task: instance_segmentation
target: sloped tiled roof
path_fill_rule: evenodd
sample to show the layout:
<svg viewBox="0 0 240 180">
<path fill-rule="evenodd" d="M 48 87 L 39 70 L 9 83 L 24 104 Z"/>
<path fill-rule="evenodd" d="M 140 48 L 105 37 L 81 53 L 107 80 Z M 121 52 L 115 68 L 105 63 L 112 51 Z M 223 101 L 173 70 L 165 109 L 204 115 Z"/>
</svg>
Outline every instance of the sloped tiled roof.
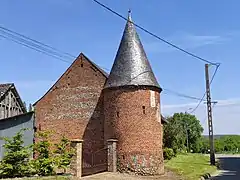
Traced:
<svg viewBox="0 0 240 180">
<path fill-rule="evenodd" d="M 18 101 L 24 113 L 27 112 L 26 107 L 25 107 L 23 102 L 20 97 L 14 85 L 14 83 L 7 83 L 3 84 L 0 84 L 0 101 L 4 95 L 4 94 L 8 92 L 10 88 L 14 91 L 13 92 L 17 98 Z"/>
<path fill-rule="evenodd" d="M 11 86 L 13 86 L 13 83 L 8 83 L 6 84 L 0 84 L 0 97 L 6 93 Z"/>
</svg>

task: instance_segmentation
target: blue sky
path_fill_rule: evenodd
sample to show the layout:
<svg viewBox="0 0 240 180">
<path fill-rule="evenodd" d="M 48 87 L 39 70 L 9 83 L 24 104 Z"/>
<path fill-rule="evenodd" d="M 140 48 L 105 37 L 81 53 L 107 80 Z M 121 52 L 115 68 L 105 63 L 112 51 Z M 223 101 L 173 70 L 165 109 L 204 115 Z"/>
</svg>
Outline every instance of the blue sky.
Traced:
<svg viewBox="0 0 240 180">
<path fill-rule="evenodd" d="M 239 54 L 240 39 L 239 8 L 240 4 L 237 0 L 227 1 L 208 0 L 196 1 L 187 0 L 183 1 L 174 0 L 162 1 L 150 0 L 146 1 L 132 0 L 101 0 L 101 2 L 111 7 L 123 15 L 127 15 L 127 10 L 131 8 L 133 21 L 141 25 L 156 34 L 194 53 L 209 60 L 222 63 L 218 73 L 212 85 L 212 98 L 219 101 L 214 110 L 214 128 L 216 134 L 240 134 L 240 124 L 238 120 L 240 113 L 240 97 L 239 92 L 240 86 L 238 82 L 240 62 L 238 58 Z M 90 0 L 48 0 L 36 1 L 26 0 L 22 1 L 2 0 L 0 4 L 0 25 L 28 36 L 76 56 L 82 52 L 100 66 L 110 69 L 114 59 L 122 34 L 125 22 L 102 8 Z M 67 68 L 70 65 L 34 51 L 4 39 L 0 38 L 0 63 L 1 71 L 0 82 L 14 82 L 22 97 L 27 103 L 34 102 L 43 95 Z M 205 89 L 204 72 L 204 63 L 199 61 L 168 46 L 138 29 L 141 40 L 161 87 L 198 97 L 202 96 Z M 183 98 L 163 93 L 161 97 L 163 115 L 170 115 L 174 112 L 185 111 L 196 106 L 197 101 Z M 201 105 L 196 114 L 203 125 L 207 126 L 205 105 Z M 210 68 L 211 74 L 215 68 Z M 205 135 L 208 129 L 205 128 Z"/>
</svg>

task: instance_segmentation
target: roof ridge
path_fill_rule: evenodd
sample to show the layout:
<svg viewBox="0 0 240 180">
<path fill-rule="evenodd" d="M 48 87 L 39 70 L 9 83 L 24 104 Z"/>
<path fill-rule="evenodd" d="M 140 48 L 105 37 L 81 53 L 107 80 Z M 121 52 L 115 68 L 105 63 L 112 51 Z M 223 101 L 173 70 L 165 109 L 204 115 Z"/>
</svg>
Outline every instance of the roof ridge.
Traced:
<svg viewBox="0 0 240 180">
<path fill-rule="evenodd" d="M 82 54 L 84 57 L 86 59 L 94 66 L 106 77 L 108 77 L 108 73 L 105 71 L 98 65 L 88 58 L 85 54 L 81 52 L 80 55 Z"/>
<path fill-rule="evenodd" d="M 86 56 L 85 56 L 83 52 L 80 52 L 80 53 L 77 57 L 67 69 L 57 80 L 48 90 L 43 96 L 36 101 L 33 105 L 34 106 L 46 95 L 48 94 L 57 83 L 58 82 L 59 82 L 62 77 L 68 72 L 73 65 L 81 56 L 83 57 L 90 63 L 95 67 L 107 78 L 108 74 L 97 65 Z"/>
<path fill-rule="evenodd" d="M 26 109 L 26 108 L 23 103 L 22 99 L 21 99 L 19 94 L 14 84 L 15 83 L 3 83 L 5 84 L 0 84 L 0 101 L 1 99 L 4 95 L 6 93 L 10 90 L 11 87 L 14 91 L 15 93 L 15 95 L 19 97 L 19 101 L 20 105 L 23 109 L 24 112 L 28 111 Z"/>
</svg>

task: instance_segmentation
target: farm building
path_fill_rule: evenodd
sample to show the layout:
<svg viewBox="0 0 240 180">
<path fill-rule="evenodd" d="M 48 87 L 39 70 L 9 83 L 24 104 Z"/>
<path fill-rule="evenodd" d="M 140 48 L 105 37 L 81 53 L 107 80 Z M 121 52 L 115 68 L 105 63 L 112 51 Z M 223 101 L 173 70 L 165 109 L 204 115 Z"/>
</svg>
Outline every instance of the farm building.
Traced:
<svg viewBox="0 0 240 180">
<path fill-rule="evenodd" d="M 37 101 L 34 105 L 35 113 L 35 127 L 37 131 L 46 131 L 50 130 L 54 132 L 51 137 L 52 141 L 58 141 L 63 135 L 70 139 L 79 139 L 83 140 L 83 174 L 88 174 L 93 169 L 96 171 L 103 171 L 107 170 L 107 154 L 106 147 L 108 139 L 117 139 L 117 156 L 119 164 L 118 170 L 122 172 L 131 171 L 140 174 L 147 174 L 149 175 L 162 174 L 164 170 L 162 148 L 162 125 L 165 122 L 161 115 L 160 106 L 160 94 L 162 90 L 155 77 L 139 37 L 132 22 L 131 18 L 129 15 L 113 66 L 109 75 L 82 53 L 76 59 L 44 96 Z"/>
</svg>

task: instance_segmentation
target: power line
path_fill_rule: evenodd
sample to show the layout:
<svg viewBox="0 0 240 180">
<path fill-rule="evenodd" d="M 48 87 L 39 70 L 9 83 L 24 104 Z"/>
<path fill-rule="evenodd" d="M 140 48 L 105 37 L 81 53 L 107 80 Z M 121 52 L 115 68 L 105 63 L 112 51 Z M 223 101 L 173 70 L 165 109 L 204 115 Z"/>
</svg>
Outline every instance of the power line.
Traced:
<svg viewBox="0 0 240 180">
<path fill-rule="evenodd" d="M 1 29 L 8 32 L 12 33 L 21 37 L 27 39 L 31 41 L 33 41 L 33 42 L 46 47 L 56 51 L 64 54 L 69 56 L 73 58 L 77 58 L 76 57 L 68 53 L 62 51 L 53 47 L 48 45 L 36 40 L 24 35 L 17 32 L 11 30 L 2 26 L 0 26 L 0 30 Z"/>
<path fill-rule="evenodd" d="M 26 44 L 27 45 L 35 48 L 48 53 L 58 57 L 62 60 L 64 60 L 61 58 L 65 58 L 71 60 L 72 58 L 67 57 L 56 51 L 54 51 L 45 47 L 41 46 L 43 45 L 35 44 L 34 42 L 27 40 L 29 39 L 22 38 L 13 34 L 6 32 L 0 29 L 0 33 L 3 33 L 5 35 L 5 39 L 7 36 L 9 39 L 10 40 L 14 40 L 23 44 Z"/>
<path fill-rule="evenodd" d="M 195 100 L 201 100 L 201 98 L 196 97 L 183 94 L 169 89 L 163 88 L 164 91 L 162 92 L 166 94 L 171 94 L 182 97 Z M 167 92 L 169 93 L 166 93 Z"/>
<path fill-rule="evenodd" d="M 0 26 L 0 37 L 9 40 L 18 44 L 46 55 L 50 57 L 54 58 L 67 63 L 71 64 L 72 62 L 71 63 L 72 58 L 77 58 L 76 56 L 72 55 L 69 53 L 59 50 L 58 49 L 51 46 L 38 41 L 26 36 L 14 31 L 4 27 Z M 165 92 L 163 93 L 167 94 L 171 94 L 180 97 L 196 100 L 200 100 L 200 98 L 188 95 L 181 93 L 165 88 L 163 88 Z M 102 67 L 101 68 L 108 71 L 109 71 L 109 69 Z"/>
<path fill-rule="evenodd" d="M 39 48 L 42 50 L 37 52 L 46 51 L 48 52 L 43 54 L 46 54 L 44 55 L 54 54 L 56 56 L 60 57 L 59 60 L 71 64 L 72 62 L 72 58 L 76 58 L 78 57 L 71 54 L 60 50 L 44 43 L 17 32 L 9 29 L 5 27 L 1 26 L 0 27 L 0 32 L 4 33 L 6 35 L 12 37 L 10 38 L 5 36 L 4 38 L 14 42 L 29 48 L 35 50 L 36 50 L 35 48 Z M 100 67 L 103 69 L 107 71 L 109 71 L 109 69 L 104 67 Z M 64 60 L 61 58 L 65 58 L 69 60 L 70 61 Z M 17 39 L 17 41 L 15 40 L 13 41 L 12 38 Z M 30 48 L 29 46 L 33 46 L 34 48 Z M 58 59 L 59 58 L 53 57 L 56 59 Z M 53 56 L 51 55 L 50 55 L 51 57 Z"/>
<path fill-rule="evenodd" d="M 31 49 L 46 55 L 51 57 L 62 61 L 65 62 L 69 63 L 69 61 L 67 61 L 58 57 L 43 51 L 36 48 L 32 47 L 28 45 L 18 41 L 10 38 L 6 36 L 0 34 L 0 38 L 1 36 L 3 38 L 11 41 L 24 46 Z"/>
<path fill-rule="evenodd" d="M 217 67 L 218 63 L 215 63 L 208 60 L 200 57 L 200 56 L 194 54 L 176 45 L 164 39 L 153 33 L 141 26 L 133 22 L 130 23 L 132 23 L 137 27 L 148 34 L 169 45 L 176 49 L 180 50 L 180 51 L 193 57 L 199 60 L 209 64 L 216 65 Z M 128 21 L 128 19 L 119 13 L 115 11 L 109 7 L 100 2 L 96 0 L 92 0 L 96 3 L 107 10 L 121 18 L 127 21 Z"/>
<path fill-rule="evenodd" d="M 196 111 L 204 99 L 206 95 L 206 90 L 204 94 L 197 105 L 190 113 L 192 113 Z M 211 85 L 215 77 L 217 72 L 220 65 L 219 62 L 216 66 L 215 70 L 212 77 L 210 81 L 210 85 Z"/>
</svg>

